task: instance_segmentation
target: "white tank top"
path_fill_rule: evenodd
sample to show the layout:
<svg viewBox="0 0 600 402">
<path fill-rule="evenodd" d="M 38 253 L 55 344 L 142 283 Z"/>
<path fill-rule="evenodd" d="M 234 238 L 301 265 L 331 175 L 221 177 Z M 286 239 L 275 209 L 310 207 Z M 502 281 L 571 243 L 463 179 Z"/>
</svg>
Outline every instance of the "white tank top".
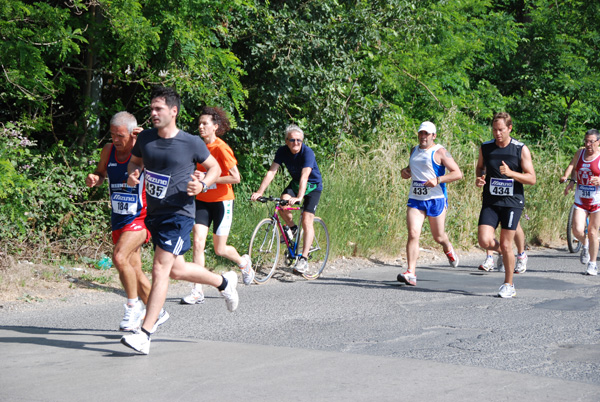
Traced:
<svg viewBox="0 0 600 402">
<path fill-rule="evenodd" d="M 441 198 L 447 198 L 446 185 L 443 183 L 434 187 L 427 187 L 423 184 L 429 180 L 441 176 L 445 174 L 445 167 L 436 163 L 433 156 L 438 149 L 445 148 L 441 145 L 437 144 L 428 149 L 422 149 L 417 146 L 413 149 L 410 158 L 409 165 L 411 172 L 411 186 L 409 199 L 420 200 L 427 200 Z"/>
</svg>

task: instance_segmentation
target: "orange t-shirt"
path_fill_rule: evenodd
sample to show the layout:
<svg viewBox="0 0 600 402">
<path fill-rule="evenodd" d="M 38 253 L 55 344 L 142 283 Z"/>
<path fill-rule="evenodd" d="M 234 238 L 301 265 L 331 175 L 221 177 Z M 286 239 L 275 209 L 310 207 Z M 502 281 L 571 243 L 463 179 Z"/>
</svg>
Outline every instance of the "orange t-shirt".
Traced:
<svg viewBox="0 0 600 402">
<path fill-rule="evenodd" d="M 219 164 L 222 170 L 221 177 L 229 175 L 229 170 L 237 165 L 237 161 L 231 149 L 224 141 L 217 137 L 215 141 L 210 144 L 206 144 L 209 151 Z M 232 186 L 231 184 L 214 184 L 209 187 L 207 192 L 197 194 L 196 199 L 206 202 L 217 202 L 221 201 L 232 200 L 235 198 Z M 200 164 L 197 164 L 197 169 L 204 172 L 207 170 Z"/>
</svg>

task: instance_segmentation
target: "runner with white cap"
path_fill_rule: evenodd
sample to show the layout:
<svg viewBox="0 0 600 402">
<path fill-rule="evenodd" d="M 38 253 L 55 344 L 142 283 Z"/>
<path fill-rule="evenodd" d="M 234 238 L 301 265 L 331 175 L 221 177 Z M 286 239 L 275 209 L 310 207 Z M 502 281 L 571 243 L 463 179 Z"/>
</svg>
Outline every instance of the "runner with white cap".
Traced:
<svg viewBox="0 0 600 402">
<path fill-rule="evenodd" d="M 419 253 L 419 241 L 425 217 L 428 217 L 431 232 L 435 241 L 441 245 L 452 267 L 458 266 L 459 259 L 445 231 L 445 220 L 448 206 L 446 184 L 463 178 L 463 174 L 457 164 L 449 152 L 441 145 L 434 143 L 437 135 L 435 125 L 427 120 L 420 125 L 418 132 L 419 145 L 412 150 L 408 167 L 401 170 L 402 179 L 412 179 L 407 207 L 407 226 L 408 230 L 407 253 L 408 268 L 405 272 L 398 275 L 397 280 L 411 286 L 416 286 L 416 264 Z"/>
</svg>

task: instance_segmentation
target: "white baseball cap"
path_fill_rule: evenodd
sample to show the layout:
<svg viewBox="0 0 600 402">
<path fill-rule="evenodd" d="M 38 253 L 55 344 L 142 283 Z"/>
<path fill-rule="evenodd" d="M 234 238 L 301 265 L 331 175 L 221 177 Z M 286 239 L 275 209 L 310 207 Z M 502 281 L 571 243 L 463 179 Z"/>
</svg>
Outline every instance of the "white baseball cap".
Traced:
<svg viewBox="0 0 600 402">
<path fill-rule="evenodd" d="M 418 130 L 418 132 L 425 131 L 431 134 L 436 134 L 436 127 L 433 123 L 429 121 L 424 121 L 420 126 Z"/>
</svg>

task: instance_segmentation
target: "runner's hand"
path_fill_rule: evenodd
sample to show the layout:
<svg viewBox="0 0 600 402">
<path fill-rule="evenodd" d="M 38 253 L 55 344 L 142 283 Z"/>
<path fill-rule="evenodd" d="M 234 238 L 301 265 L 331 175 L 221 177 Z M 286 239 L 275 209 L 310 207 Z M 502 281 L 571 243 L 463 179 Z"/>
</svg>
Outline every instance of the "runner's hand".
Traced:
<svg viewBox="0 0 600 402">
<path fill-rule="evenodd" d="M 508 177 L 512 177 L 511 176 L 510 174 L 513 172 L 503 160 L 502 163 L 500 166 L 500 173 Z"/>
<path fill-rule="evenodd" d="M 138 169 L 136 169 L 128 176 L 127 183 L 130 187 L 133 187 L 140 183 L 139 179 L 140 173 Z"/>
<path fill-rule="evenodd" d="M 195 170 L 194 174 L 199 181 L 201 181 L 205 179 L 206 173 L 199 170 Z"/>
<path fill-rule="evenodd" d="M 93 187 L 97 184 L 99 180 L 99 176 L 95 174 L 88 174 L 88 175 L 85 180 L 86 185 L 89 187 Z"/>
<path fill-rule="evenodd" d="M 479 187 L 483 187 L 485 185 L 486 181 L 485 179 L 486 175 L 485 174 L 481 176 L 476 178 L 476 186 Z"/>
<path fill-rule="evenodd" d="M 411 176 L 411 169 L 408 167 L 401 170 L 401 177 L 404 179 L 409 179 Z"/>
<path fill-rule="evenodd" d="M 187 195 L 190 196 L 194 196 L 200 193 L 203 189 L 203 185 L 193 173 L 192 175 L 190 175 L 191 179 L 188 183 L 187 186 Z"/>
</svg>

